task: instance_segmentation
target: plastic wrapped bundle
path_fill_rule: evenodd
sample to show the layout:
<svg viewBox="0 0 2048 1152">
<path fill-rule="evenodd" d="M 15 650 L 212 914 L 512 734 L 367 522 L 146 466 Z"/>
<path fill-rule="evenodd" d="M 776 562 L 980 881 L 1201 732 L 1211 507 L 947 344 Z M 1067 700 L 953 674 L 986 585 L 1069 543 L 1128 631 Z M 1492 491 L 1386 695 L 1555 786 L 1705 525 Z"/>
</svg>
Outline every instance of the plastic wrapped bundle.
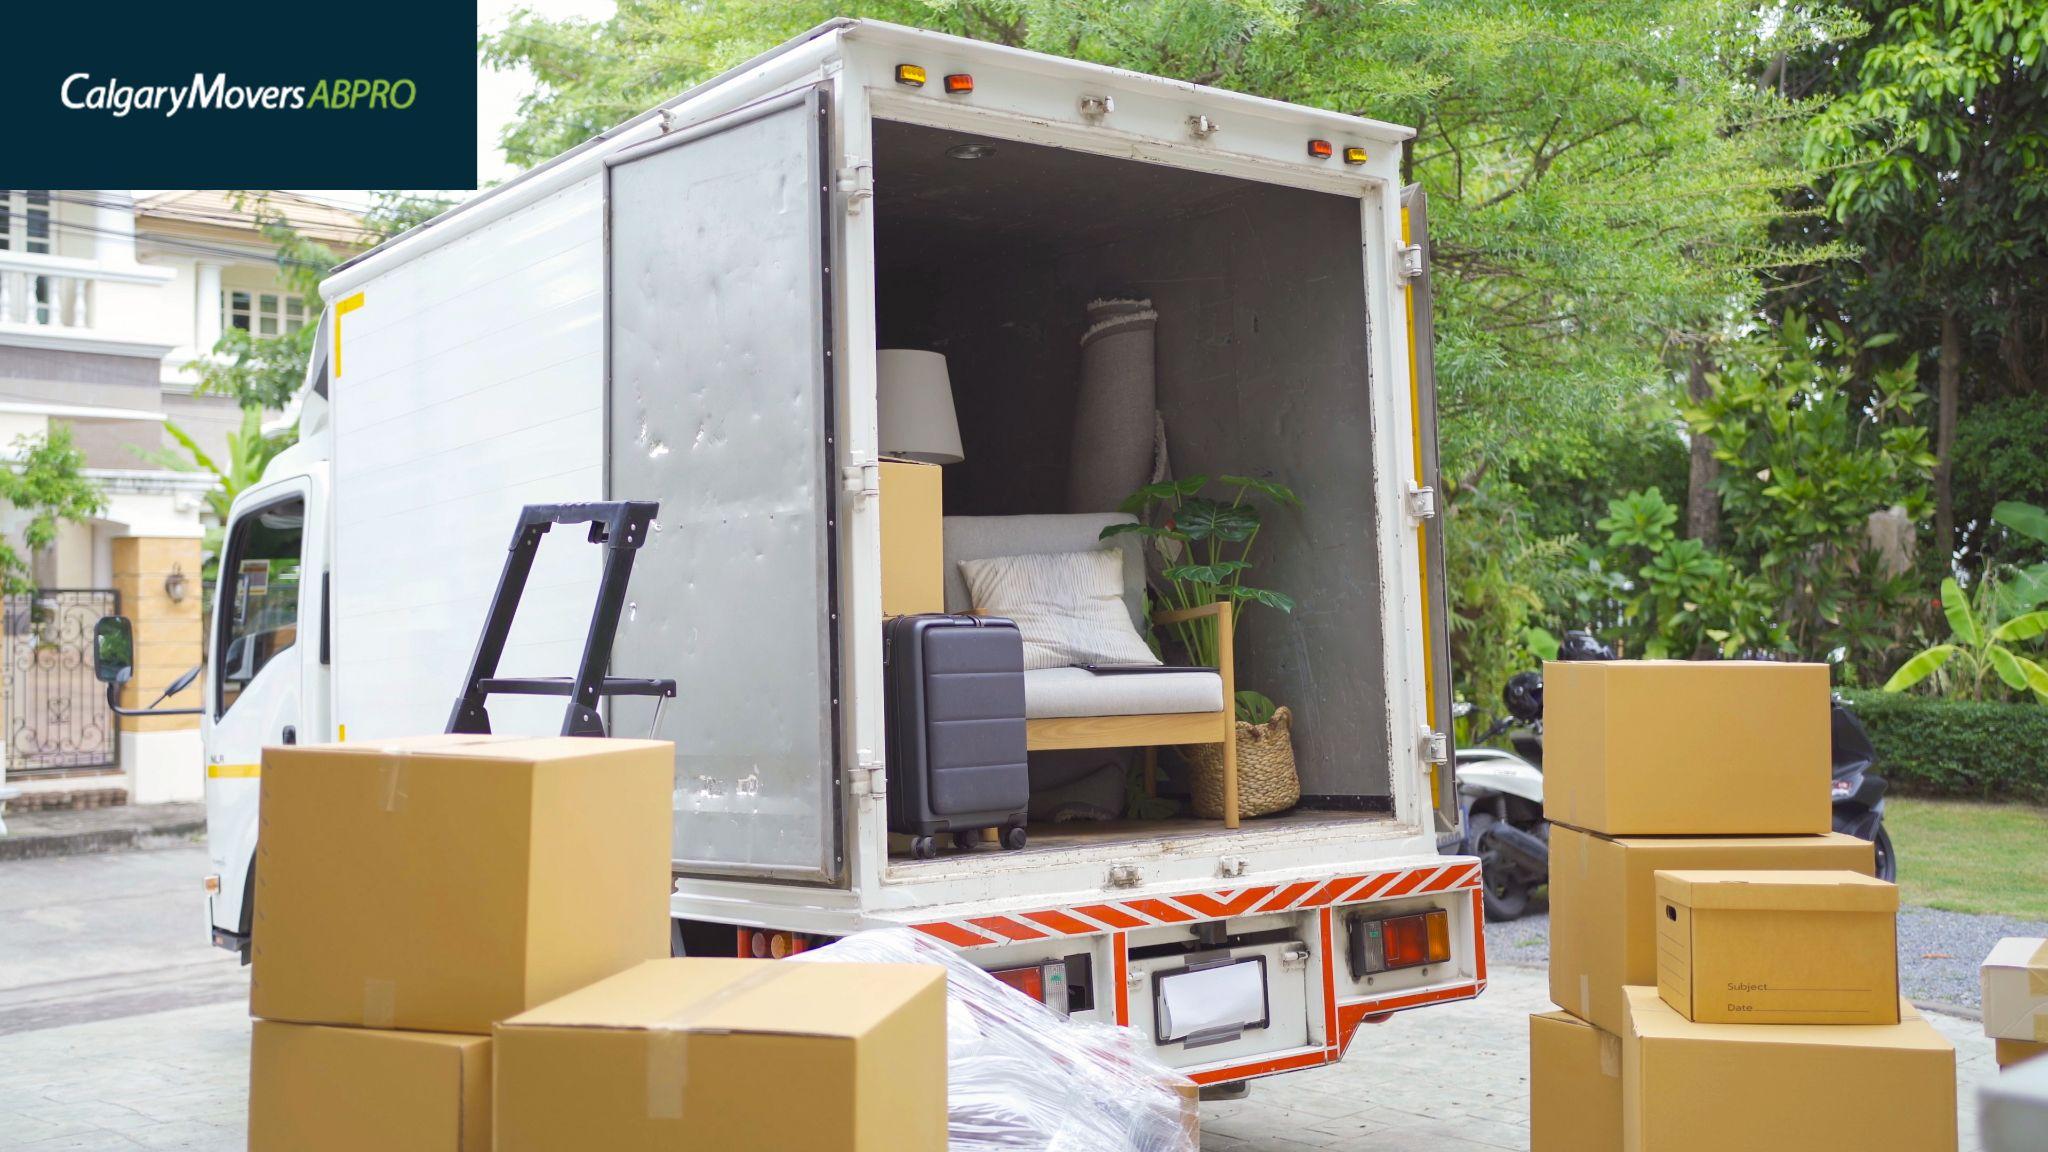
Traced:
<svg viewBox="0 0 2048 1152">
<path fill-rule="evenodd" d="M 938 964 L 948 971 L 948 1058 L 949 1146 L 952 1152 L 1199 1152 L 1192 1083 L 1140 1051 L 1137 1034 L 1124 1027 L 1069 1020 L 988 975 L 954 951 L 906 928 L 863 932 L 793 957 L 792 962 L 898 962 Z"/>
</svg>

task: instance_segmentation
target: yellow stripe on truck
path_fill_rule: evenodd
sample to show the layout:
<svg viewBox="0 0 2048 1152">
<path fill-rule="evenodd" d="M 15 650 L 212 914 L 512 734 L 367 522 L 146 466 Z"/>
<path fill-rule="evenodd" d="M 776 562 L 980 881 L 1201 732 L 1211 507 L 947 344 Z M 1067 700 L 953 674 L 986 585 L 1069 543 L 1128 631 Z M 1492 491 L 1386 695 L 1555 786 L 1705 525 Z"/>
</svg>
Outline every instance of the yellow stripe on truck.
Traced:
<svg viewBox="0 0 2048 1152">
<path fill-rule="evenodd" d="M 212 764 L 207 767 L 207 778 L 214 779 L 256 778 L 260 775 L 260 764 Z"/>
</svg>

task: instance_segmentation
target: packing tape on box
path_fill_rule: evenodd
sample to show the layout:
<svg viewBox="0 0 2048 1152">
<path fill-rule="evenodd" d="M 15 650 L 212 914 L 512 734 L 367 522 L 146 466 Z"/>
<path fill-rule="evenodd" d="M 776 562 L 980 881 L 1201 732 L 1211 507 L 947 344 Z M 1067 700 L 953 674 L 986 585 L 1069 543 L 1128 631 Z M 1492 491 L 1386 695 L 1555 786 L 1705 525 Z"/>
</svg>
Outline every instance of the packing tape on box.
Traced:
<svg viewBox="0 0 2048 1152">
<path fill-rule="evenodd" d="M 392 1027 L 396 1019 L 395 1006 L 396 983 L 392 980 L 371 978 L 364 980 L 363 1019 L 365 1028 L 387 1029 Z"/>
<path fill-rule="evenodd" d="M 697 1025 L 706 1015 L 737 998 L 772 982 L 797 967 L 776 961 L 758 961 L 758 970 L 721 988 L 666 1019 L 650 1027 L 647 1034 L 646 1063 L 646 1117 L 655 1120 L 682 1120 L 688 1080 L 688 1049 L 690 1034 L 702 1031 Z"/>
<path fill-rule="evenodd" d="M 2043 944 L 2035 952 L 2028 962 L 2028 975 L 2029 995 L 2035 997 L 2048 997 L 2048 940 L 2044 940 Z M 2037 1015 L 2037 1031 L 2041 1021 Z"/>
<path fill-rule="evenodd" d="M 402 806 L 405 794 L 402 788 L 402 759 L 395 756 L 379 765 L 379 806 L 382 811 L 389 813 L 398 811 Z"/>
</svg>

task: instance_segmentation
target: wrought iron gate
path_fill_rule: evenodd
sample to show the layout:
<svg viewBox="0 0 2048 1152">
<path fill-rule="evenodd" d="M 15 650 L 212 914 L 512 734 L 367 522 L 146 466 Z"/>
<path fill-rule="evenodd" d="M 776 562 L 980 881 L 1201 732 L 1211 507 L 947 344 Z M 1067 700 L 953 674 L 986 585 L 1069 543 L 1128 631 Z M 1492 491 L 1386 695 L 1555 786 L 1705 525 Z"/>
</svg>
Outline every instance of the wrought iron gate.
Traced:
<svg viewBox="0 0 2048 1152">
<path fill-rule="evenodd" d="M 0 627 L 0 690 L 4 690 L 4 710 L 0 712 L 7 775 L 20 776 L 117 766 L 118 750 L 116 719 L 107 705 L 104 687 L 94 677 L 93 628 L 100 617 L 118 613 L 118 593 L 101 589 L 47 589 L 4 597 L 4 627 Z"/>
</svg>

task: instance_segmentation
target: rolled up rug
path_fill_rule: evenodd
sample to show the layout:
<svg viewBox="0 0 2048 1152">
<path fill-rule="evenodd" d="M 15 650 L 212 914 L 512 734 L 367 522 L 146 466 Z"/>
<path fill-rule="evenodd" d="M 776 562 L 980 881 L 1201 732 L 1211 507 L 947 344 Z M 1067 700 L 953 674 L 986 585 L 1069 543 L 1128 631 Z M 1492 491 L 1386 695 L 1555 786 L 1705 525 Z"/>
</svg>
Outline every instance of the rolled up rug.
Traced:
<svg viewBox="0 0 2048 1152">
<path fill-rule="evenodd" d="M 1075 413 L 1066 508 L 1072 512 L 1112 512 L 1122 500 L 1148 481 L 1153 470 L 1156 393 L 1154 334 L 1158 317 L 1147 298 L 1114 298 L 1092 300 L 1087 307 L 1088 327 L 1082 338 L 1081 380 Z"/>
</svg>

